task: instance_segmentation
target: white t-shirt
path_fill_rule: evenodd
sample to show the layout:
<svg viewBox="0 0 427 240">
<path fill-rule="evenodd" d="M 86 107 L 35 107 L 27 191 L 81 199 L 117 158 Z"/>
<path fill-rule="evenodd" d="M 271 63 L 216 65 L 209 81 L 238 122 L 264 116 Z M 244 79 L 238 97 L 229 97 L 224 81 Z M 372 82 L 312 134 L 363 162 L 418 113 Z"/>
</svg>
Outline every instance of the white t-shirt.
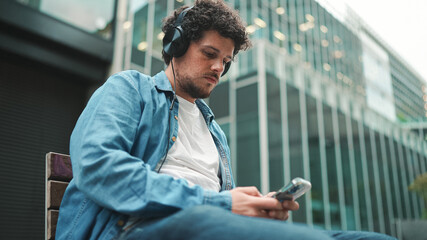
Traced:
<svg viewBox="0 0 427 240">
<path fill-rule="evenodd" d="M 176 141 L 169 151 L 166 159 L 159 173 L 171 175 L 175 178 L 186 179 L 191 186 L 195 184 L 199 185 L 205 189 L 219 191 L 220 185 L 218 176 L 219 162 L 219 154 L 204 118 L 197 105 L 177 96 L 179 102 L 178 119 L 178 133 Z M 161 163 L 159 163 L 158 168 Z"/>
</svg>

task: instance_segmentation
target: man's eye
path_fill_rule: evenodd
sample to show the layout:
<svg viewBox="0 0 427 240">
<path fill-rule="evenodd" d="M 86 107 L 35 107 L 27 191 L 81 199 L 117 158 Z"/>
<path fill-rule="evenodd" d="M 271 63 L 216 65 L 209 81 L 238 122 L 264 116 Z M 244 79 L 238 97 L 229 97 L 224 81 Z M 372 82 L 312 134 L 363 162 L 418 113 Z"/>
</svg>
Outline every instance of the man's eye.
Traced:
<svg viewBox="0 0 427 240">
<path fill-rule="evenodd" d="M 214 53 L 206 52 L 205 51 L 205 55 L 210 58 L 216 57 L 215 56 L 215 54 Z"/>
</svg>

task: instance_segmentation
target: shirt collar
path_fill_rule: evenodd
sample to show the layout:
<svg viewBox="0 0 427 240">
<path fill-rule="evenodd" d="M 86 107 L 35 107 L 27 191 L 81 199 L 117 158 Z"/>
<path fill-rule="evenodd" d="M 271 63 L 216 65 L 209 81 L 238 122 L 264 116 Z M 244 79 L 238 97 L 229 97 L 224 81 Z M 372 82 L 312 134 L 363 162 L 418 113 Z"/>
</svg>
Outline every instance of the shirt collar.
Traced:
<svg viewBox="0 0 427 240">
<path fill-rule="evenodd" d="M 195 102 L 204 117 L 207 124 L 209 126 L 212 121 L 213 121 L 215 116 L 214 115 L 212 111 L 206 103 L 201 99 L 197 99 L 196 102 Z"/>
<path fill-rule="evenodd" d="M 173 90 L 169 80 L 166 75 L 164 71 L 162 71 L 158 73 L 154 76 L 154 82 L 156 89 L 162 91 L 173 92 Z"/>
</svg>

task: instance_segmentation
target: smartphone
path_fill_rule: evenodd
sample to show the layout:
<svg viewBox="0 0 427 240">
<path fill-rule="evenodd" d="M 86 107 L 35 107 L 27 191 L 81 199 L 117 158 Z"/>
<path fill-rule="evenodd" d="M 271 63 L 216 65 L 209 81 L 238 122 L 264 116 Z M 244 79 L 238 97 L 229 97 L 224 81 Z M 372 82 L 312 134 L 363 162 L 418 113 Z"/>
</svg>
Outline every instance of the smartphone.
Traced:
<svg viewBox="0 0 427 240">
<path fill-rule="evenodd" d="M 287 200 L 295 200 L 300 197 L 306 192 L 311 189 L 311 183 L 308 181 L 304 179 L 298 177 L 293 179 L 292 180 L 289 184 L 288 184 L 284 186 L 280 189 L 272 196 L 282 202 L 282 201 Z"/>
</svg>

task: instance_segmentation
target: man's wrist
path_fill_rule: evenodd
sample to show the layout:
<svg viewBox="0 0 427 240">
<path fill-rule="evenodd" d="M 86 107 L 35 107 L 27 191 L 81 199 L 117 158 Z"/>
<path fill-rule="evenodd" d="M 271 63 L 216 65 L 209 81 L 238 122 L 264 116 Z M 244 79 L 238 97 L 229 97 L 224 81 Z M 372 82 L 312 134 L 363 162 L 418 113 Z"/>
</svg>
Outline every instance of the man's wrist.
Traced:
<svg viewBox="0 0 427 240">
<path fill-rule="evenodd" d="M 231 210 L 232 206 L 232 199 L 230 191 L 214 192 L 216 191 L 205 190 L 204 193 L 204 199 L 203 204 L 216 206 L 229 210 Z"/>
</svg>

